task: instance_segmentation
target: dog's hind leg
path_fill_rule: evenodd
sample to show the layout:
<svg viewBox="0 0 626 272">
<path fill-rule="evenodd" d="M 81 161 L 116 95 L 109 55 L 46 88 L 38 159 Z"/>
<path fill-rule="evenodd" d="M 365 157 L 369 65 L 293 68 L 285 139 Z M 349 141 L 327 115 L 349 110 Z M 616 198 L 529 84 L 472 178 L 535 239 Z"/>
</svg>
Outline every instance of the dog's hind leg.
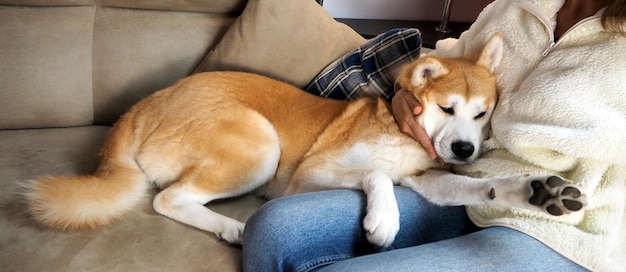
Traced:
<svg viewBox="0 0 626 272">
<path fill-rule="evenodd" d="M 159 193 L 155 198 L 153 204 L 154 209 L 159 213 L 179 222 L 213 233 L 223 240 L 233 243 L 240 243 L 244 225 L 242 222 L 217 213 L 205 207 L 204 204 L 220 197 L 202 191 L 192 185 L 186 185 L 181 183 L 177 183 Z M 224 195 L 221 197 L 227 197 L 230 195 Z"/>
<path fill-rule="evenodd" d="M 220 238 L 231 243 L 240 243 L 244 226 L 243 223 L 212 211 L 203 205 L 214 200 L 237 196 L 251 191 L 262 185 L 273 176 L 278 162 L 278 155 L 269 153 L 267 157 L 247 156 L 242 157 L 236 156 L 229 158 L 223 158 L 219 163 L 212 165 L 200 165 L 191 167 L 185 171 L 177 182 L 157 194 L 153 203 L 153 207 L 157 212 L 175 220 L 215 234 Z"/>
<path fill-rule="evenodd" d="M 175 182 L 157 195 L 154 200 L 153 207 L 157 212 L 175 220 L 215 234 L 220 238 L 231 243 L 240 243 L 244 226 L 242 222 L 211 211 L 203 205 L 211 201 L 241 195 L 252 191 L 265 183 L 274 176 L 280 157 L 280 150 L 278 136 L 270 123 L 264 119 L 251 117 L 228 123 L 230 127 L 211 132 L 199 131 L 197 135 L 188 136 L 184 144 L 190 144 L 195 139 L 204 139 L 194 146 L 193 152 L 186 153 L 191 159 L 181 156 L 181 160 L 186 161 Z M 206 137 L 211 137 L 210 144 L 206 143 Z M 188 145 L 185 150 L 193 150 Z"/>
</svg>

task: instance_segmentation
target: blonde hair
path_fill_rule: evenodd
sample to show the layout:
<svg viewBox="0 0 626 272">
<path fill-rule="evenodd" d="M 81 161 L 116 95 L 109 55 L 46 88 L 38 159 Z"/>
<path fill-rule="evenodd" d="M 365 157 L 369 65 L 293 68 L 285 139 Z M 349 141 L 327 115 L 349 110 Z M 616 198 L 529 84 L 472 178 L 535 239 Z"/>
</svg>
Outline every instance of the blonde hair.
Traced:
<svg viewBox="0 0 626 272">
<path fill-rule="evenodd" d="M 626 35 L 626 28 L 625 30 L 626 22 L 626 0 L 608 0 L 606 8 L 603 13 L 601 19 L 602 24 L 605 29 L 611 31 L 617 32 Z"/>
</svg>

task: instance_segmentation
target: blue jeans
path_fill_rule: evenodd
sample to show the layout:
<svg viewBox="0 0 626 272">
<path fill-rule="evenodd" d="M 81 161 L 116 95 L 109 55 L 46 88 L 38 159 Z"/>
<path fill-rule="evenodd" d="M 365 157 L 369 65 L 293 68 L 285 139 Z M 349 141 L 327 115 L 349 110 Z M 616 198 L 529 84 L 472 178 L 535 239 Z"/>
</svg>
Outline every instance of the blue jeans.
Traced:
<svg viewBox="0 0 626 272">
<path fill-rule="evenodd" d="M 390 248 L 380 249 L 369 244 L 362 229 L 362 221 L 364 217 L 365 197 L 362 192 L 353 190 L 334 190 L 290 196 L 270 201 L 249 219 L 245 228 L 243 242 L 243 253 L 244 271 L 461 271 L 586 271 L 533 238 L 515 230 L 502 227 L 479 229 L 469 219 L 463 207 L 443 207 L 432 204 L 410 189 L 396 186 L 395 192 L 400 212 L 400 230 Z"/>
</svg>

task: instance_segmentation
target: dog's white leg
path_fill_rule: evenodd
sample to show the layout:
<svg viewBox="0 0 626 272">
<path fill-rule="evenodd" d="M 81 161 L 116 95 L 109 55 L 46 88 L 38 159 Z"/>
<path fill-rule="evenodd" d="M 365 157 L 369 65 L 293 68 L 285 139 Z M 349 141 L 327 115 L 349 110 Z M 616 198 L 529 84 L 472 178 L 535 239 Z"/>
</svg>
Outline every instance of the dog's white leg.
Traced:
<svg viewBox="0 0 626 272">
<path fill-rule="evenodd" d="M 442 171 L 430 170 L 419 176 L 406 177 L 400 181 L 401 185 L 411 188 L 422 195 L 435 204 L 444 205 L 475 205 L 486 204 L 496 206 L 522 208 L 558 216 L 564 214 L 581 210 L 587 203 L 587 199 L 582 190 L 568 181 L 557 176 L 530 176 L 518 175 L 509 177 L 480 179 L 457 175 Z"/>
<path fill-rule="evenodd" d="M 363 226 L 366 231 L 366 237 L 370 243 L 384 247 L 390 246 L 393 242 L 400 226 L 399 219 L 399 211 L 393 188 L 394 185 L 392 181 L 387 175 L 380 171 L 373 171 L 367 174 L 362 184 L 364 192 L 367 198 L 367 213 L 363 221 Z"/>
<path fill-rule="evenodd" d="M 294 180 L 290 184 L 285 193 L 286 195 L 307 192 L 342 188 L 362 190 L 366 196 L 367 202 L 367 214 L 363 221 L 363 225 L 366 231 L 366 236 L 371 243 L 383 247 L 387 247 L 392 244 L 399 229 L 399 212 L 393 189 L 394 183 L 384 172 L 375 170 L 374 171 L 354 168 L 343 168 L 330 164 L 326 164 L 325 167 L 301 167 L 294 176 Z"/>
<path fill-rule="evenodd" d="M 456 175 L 449 172 L 436 170 L 428 170 L 420 175 L 407 177 L 400 179 L 400 185 L 408 187 L 419 193 L 433 203 L 446 206 L 484 204 L 490 200 L 489 195 L 491 188 L 485 180 Z"/>
<path fill-rule="evenodd" d="M 228 196 L 210 196 L 199 192 L 188 186 L 178 186 L 176 184 L 159 193 L 155 198 L 153 204 L 154 209 L 159 213 L 175 220 L 215 234 L 221 239 L 231 243 L 240 244 L 244 227 L 244 223 L 209 210 L 204 204 L 212 200 Z"/>
</svg>

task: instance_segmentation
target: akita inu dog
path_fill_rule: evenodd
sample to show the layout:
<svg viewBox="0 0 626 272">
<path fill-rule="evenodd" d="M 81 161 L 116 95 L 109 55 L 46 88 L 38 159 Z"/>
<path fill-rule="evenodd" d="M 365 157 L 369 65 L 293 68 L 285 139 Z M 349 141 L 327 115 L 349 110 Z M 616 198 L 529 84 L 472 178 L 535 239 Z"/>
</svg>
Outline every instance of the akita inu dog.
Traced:
<svg viewBox="0 0 626 272">
<path fill-rule="evenodd" d="M 585 203 L 580 190 L 557 177 L 513 177 L 478 180 L 460 177 L 458 182 L 442 172 L 429 173 L 427 181 L 415 176 L 430 168 L 441 167 L 440 163 L 431 159 L 421 145 L 400 131 L 390 111 L 390 105 L 380 98 L 364 98 L 349 102 L 319 98 L 287 84 L 258 75 L 238 72 L 211 72 L 193 75 L 144 99 L 131 108 L 112 128 L 103 147 L 101 164 L 93 175 L 78 177 L 42 177 L 29 183 L 26 196 L 30 213 L 45 226 L 60 229 L 85 229 L 107 224 L 135 206 L 152 186 L 163 189 L 154 197 L 153 206 L 156 211 L 173 219 L 213 233 L 231 243 L 241 243 L 244 223 L 214 212 L 203 206 L 210 201 L 241 195 L 256 190 L 269 198 L 304 192 L 337 188 L 362 189 L 367 197 L 367 214 L 363 222 L 369 242 L 381 246 L 390 246 L 399 228 L 399 214 L 393 191 L 394 183 L 409 186 L 440 205 L 483 203 L 533 209 L 557 215 L 581 209 Z M 501 35 L 495 35 L 478 54 L 457 59 L 424 56 L 405 66 L 398 79 L 399 86 L 415 95 L 424 107 L 417 119 L 432 139 L 438 156 L 446 163 L 467 163 L 475 159 L 479 154 L 497 98 L 494 71 L 502 56 L 503 46 Z"/>
</svg>

